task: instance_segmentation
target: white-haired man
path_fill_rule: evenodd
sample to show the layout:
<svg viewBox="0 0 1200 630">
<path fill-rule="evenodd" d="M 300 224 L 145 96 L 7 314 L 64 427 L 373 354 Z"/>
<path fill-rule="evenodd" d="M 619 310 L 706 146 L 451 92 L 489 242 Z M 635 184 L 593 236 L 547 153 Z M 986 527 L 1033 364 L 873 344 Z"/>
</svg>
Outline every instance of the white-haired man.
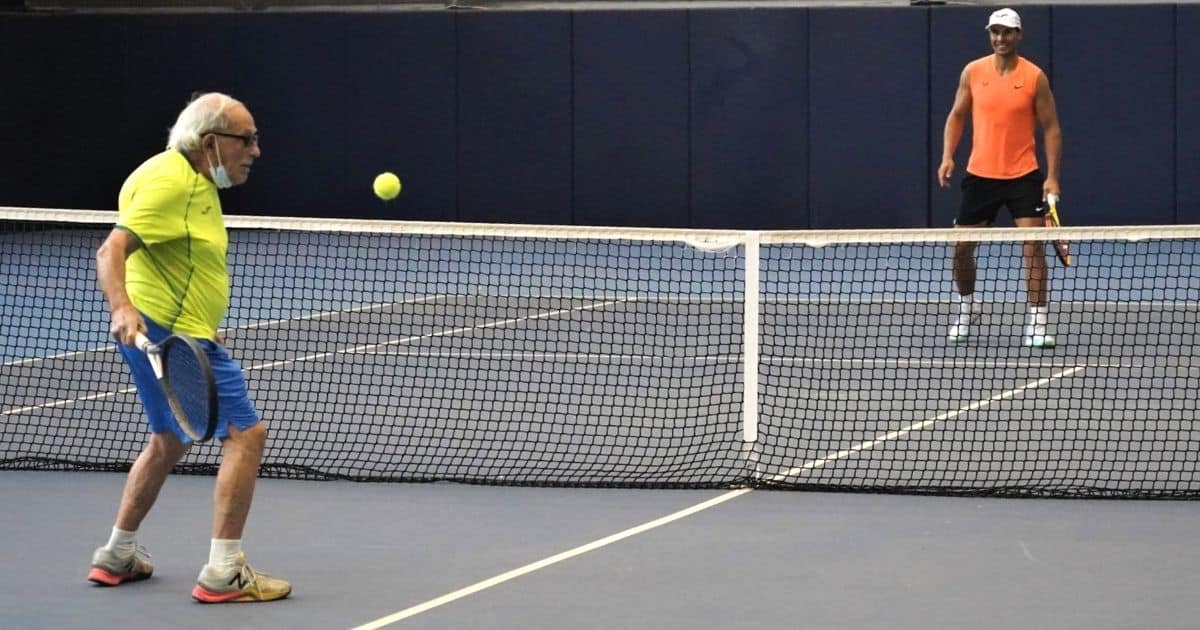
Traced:
<svg viewBox="0 0 1200 630">
<path fill-rule="evenodd" d="M 250 399 L 240 369 L 224 349 L 218 327 L 229 305 L 229 282 L 226 264 L 227 239 L 218 190 L 247 182 L 253 162 L 262 154 L 253 116 L 241 102 L 221 93 L 200 94 L 183 109 L 170 133 L 167 149 L 144 162 L 129 176 L 120 190 L 118 223 L 97 252 L 97 278 L 110 307 L 112 333 L 134 379 L 152 433 L 129 473 L 109 542 L 95 551 L 88 580 L 108 586 L 149 578 L 154 571 L 146 552 L 136 545 L 136 533 L 154 503 L 168 474 L 190 447 L 190 439 L 178 429 L 145 354 L 133 347 L 138 332 L 156 343 L 174 332 L 190 335 L 203 345 L 214 373 L 219 398 L 220 420 L 215 434 L 221 441 L 222 457 L 215 484 L 212 538 L 209 558 L 199 575 L 191 596 L 202 602 L 265 601 L 284 598 L 292 591 L 289 582 L 257 573 L 247 563 L 240 544 L 266 439 L 266 427 Z"/>
</svg>

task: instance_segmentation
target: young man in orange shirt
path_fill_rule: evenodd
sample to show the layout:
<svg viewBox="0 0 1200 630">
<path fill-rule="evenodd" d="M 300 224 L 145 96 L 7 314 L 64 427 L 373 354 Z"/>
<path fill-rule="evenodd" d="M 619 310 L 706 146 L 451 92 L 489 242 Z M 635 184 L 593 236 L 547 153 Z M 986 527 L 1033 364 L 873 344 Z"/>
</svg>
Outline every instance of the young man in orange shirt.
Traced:
<svg viewBox="0 0 1200 630">
<path fill-rule="evenodd" d="M 962 184 L 962 203 L 955 222 L 956 227 L 978 227 L 992 225 L 1001 206 L 1007 206 L 1017 227 L 1038 227 L 1044 225 L 1042 203 L 1048 195 L 1059 195 L 1059 174 L 1062 141 L 1055 103 L 1046 75 L 1035 65 L 1017 54 L 1022 33 L 1020 16 L 1007 7 L 992 13 L 986 27 L 994 54 L 969 62 L 962 72 L 953 106 L 945 123 L 942 161 L 937 172 L 940 186 L 947 187 L 955 166 L 953 157 L 969 114 L 972 124 L 972 149 Z M 1048 331 L 1046 262 L 1043 242 L 1025 242 L 1023 252 L 1029 307 L 1023 338 L 1024 346 L 1047 348 L 1055 346 L 1055 339 Z M 958 315 L 947 336 L 950 343 L 965 343 L 979 314 L 974 298 L 977 242 L 960 242 L 955 244 L 953 274 L 960 298 Z M 1037 166 L 1035 126 L 1041 125 L 1045 144 L 1046 166 L 1045 178 Z"/>
</svg>

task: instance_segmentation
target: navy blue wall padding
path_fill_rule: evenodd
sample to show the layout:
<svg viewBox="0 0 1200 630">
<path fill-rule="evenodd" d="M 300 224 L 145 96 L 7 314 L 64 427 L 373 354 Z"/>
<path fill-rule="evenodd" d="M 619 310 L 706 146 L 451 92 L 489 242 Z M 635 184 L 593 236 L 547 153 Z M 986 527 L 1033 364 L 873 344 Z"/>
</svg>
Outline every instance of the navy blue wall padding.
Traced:
<svg viewBox="0 0 1200 630">
<path fill-rule="evenodd" d="M 5 99 L 26 100 L 24 118 L 5 120 L 3 136 L 13 127 L 26 127 L 28 143 L 5 155 L 4 190 L 12 184 L 26 192 L 15 197 L 36 206 L 114 208 L 118 188 L 131 165 L 120 163 L 127 138 L 125 90 L 121 71 L 125 33 L 119 17 L 93 16 L 59 20 L 31 19 L 16 29 L 16 63 L 33 64 L 25 84 L 15 83 L 5 74 Z"/>
<path fill-rule="evenodd" d="M 930 194 L 930 211 L 928 222 L 929 227 L 951 227 L 960 205 L 962 178 L 965 172 L 971 148 L 971 122 L 969 118 L 955 153 L 955 168 L 949 188 L 941 188 L 936 181 L 936 174 L 941 162 L 946 119 L 952 106 L 962 71 L 968 62 L 992 54 L 989 37 L 985 28 L 989 16 L 996 6 L 966 8 L 948 7 L 931 10 L 930 35 L 930 94 L 929 98 L 930 124 L 928 179 Z M 1020 8 L 1024 28 L 1019 50 L 1021 55 L 1042 69 L 1051 81 L 1051 90 L 1055 89 L 1050 55 L 1051 19 L 1049 8 L 1024 6 Z M 998 216 L 996 226 L 1012 226 L 1011 216 L 1003 209 Z M 1040 167 L 1045 170 L 1045 156 L 1039 131 L 1038 158 Z"/>
<path fill-rule="evenodd" d="M 343 98 L 345 102 L 347 154 L 344 175 L 347 182 L 347 202 L 340 209 L 347 216 L 424 220 L 457 220 L 456 179 L 456 26 L 452 13 L 383 13 L 351 13 L 344 16 L 348 65 Z M 376 199 L 370 189 L 374 177 L 385 169 L 397 173 L 405 183 L 401 195 L 390 203 Z"/>
<path fill-rule="evenodd" d="M 261 116 L 256 101 L 270 102 L 275 96 L 265 99 L 255 94 L 244 94 L 243 86 L 256 82 L 254 74 L 233 70 L 242 67 L 241 42 L 235 27 L 239 21 L 237 16 L 216 14 L 191 16 L 185 20 L 179 16 L 159 15 L 129 16 L 123 19 L 125 35 L 122 54 L 106 72 L 113 77 L 120 77 L 125 104 L 120 111 L 125 137 L 115 148 L 121 152 L 113 155 L 108 193 L 101 208 L 115 208 L 119 184 L 140 162 L 165 148 L 170 128 L 193 93 L 217 90 L 230 93 L 246 101 L 256 115 Z M 251 176 L 252 186 L 231 189 L 222 195 L 222 205 L 227 213 L 246 206 L 241 198 L 258 184 L 272 158 L 269 123 L 262 129 L 268 159 L 256 164 Z M 269 202 L 270 189 L 255 191 Z M 252 207 L 274 209 L 273 204 Z"/>
<path fill-rule="evenodd" d="M 1169 223 L 1174 221 L 1175 69 L 1174 6 L 1064 6 L 1055 8 L 1053 50 L 1060 119 L 1064 130 L 1063 196 L 1066 222 L 1075 224 L 1118 225 L 1137 223 Z"/>
<path fill-rule="evenodd" d="M 925 225 L 928 213 L 928 137 L 927 11 L 900 9 L 859 10 L 838 8 L 810 10 L 810 211 L 814 227 L 909 227 Z"/>
<path fill-rule="evenodd" d="M 316 216 L 734 228 L 948 226 L 960 200 L 958 185 L 969 154 L 969 128 L 960 145 L 953 188 L 942 190 L 935 183 L 945 119 L 964 63 L 991 52 L 983 27 L 995 5 L 663 11 L 488 12 L 414 11 L 288 13 L 248 12 L 144 14 L 0 13 L 0 69 L 8 90 L 0 102 L 5 129 L 0 135 L 0 205 L 112 209 L 127 173 L 164 147 L 168 129 L 193 90 L 225 90 L 248 103 L 262 132 L 262 151 L 250 183 L 223 194 L 226 212 Z M 1064 134 L 1063 189 L 1067 224 L 1200 223 L 1200 42 L 1200 6 L 1168 5 L 1018 6 L 1026 26 L 1020 51 L 1049 74 Z M 384 169 L 398 173 L 406 184 L 398 200 L 383 203 L 370 194 L 371 179 Z"/>
<path fill-rule="evenodd" d="M 227 29 L 237 43 L 238 59 L 224 67 L 237 69 L 233 94 L 247 103 L 254 115 L 262 137 L 262 158 L 254 173 L 254 184 L 237 188 L 237 207 L 272 207 L 282 214 L 295 214 L 300 207 L 319 207 L 334 217 L 357 212 L 356 200 L 369 201 L 370 180 L 361 183 L 362 195 L 347 196 L 348 182 L 342 171 L 349 152 L 355 150 L 355 138 L 348 137 L 345 97 L 348 84 L 369 85 L 371 62 L 348 63 L 343 16 L 308 13 L 292 13 L 279 15 L 253 14 L 242 16 Z M 303 47 L 279 46 L 280 37 Z M 386 126 L 387 120 L 375 118 L 377 126 Z"/>
<path fill-rule="evenodd" d="M 1200 40 L 1195 36 L 1200 30 L 1200 5 L 1181 5 L 1176 8 L 1176 43 L 1179 48 L 1177 56 L 1178 90 L 1176 97 L 1177 108 L 1175 125 L 1176 135 L 1175 155 L 1177 160 L 1175 176 L 1176 204 L 1177 213 L 1174 222 L 1186 224 L 1200 224 Z"/>
<path fill-rule="evenodd" d="M 758 9 L 749 10 L 691 13 L 691 105 L 692 225 L 698 227 L 775 229 L 808 227 L 808 144 L 807 11 Z"/>
<path fill-rule="evenodd" d="M 691 223 L 689 215 L 688 78 L 688 13 L 680 11 L 576 12 L 574 17 L 575 189 L 575 223 L 648 226 L 685 226 Z"/>
<path fill-rule="evenodd" d="M 25 21 L 0 19 L 0 73 L 11 86 L 26 86 L 24 94 L 10 93 L 0 100 L 0 120 L 5 121 L 4 130 L 0 135 L 0 156 L 5 156 L 2 162 L 7 172 L 0 179 L 0 204 L 47 205 L 24 180 L 30 171 L 43 165 L 31 158 L 23 169 L 17 164 L 10 164 L 7 156 L 28 155 L 33 146 L 33 139 L 36 135 L 32 124 L 25 124 L 21 121 L 31 121 L 40 89 L 34 81 L 33 65 L 26 58 L 26 51 L 31 43 L 29 36 L 30 25 Z"/>
<path fill-rule="evenodd" d="M 567 12 L 523 13 L 465 14 L 459 17 L 458 162 L 459 220 L 472 221 L 531 222 L 549 224 L 571 224 L 572 216 L 571 14 Z"/>
</svg>

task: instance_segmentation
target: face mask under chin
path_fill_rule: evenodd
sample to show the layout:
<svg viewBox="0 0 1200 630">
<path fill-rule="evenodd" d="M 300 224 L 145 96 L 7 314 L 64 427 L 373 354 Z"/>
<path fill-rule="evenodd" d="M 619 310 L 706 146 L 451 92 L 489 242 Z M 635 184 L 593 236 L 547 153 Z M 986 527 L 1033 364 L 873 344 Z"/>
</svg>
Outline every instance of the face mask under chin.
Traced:
<svg viewBox="0 0 1200 630">
<path fill-rule="evenodd" d="M 209 172 L 213 182 L 219 189 L 227 189 L 232 187 L 233 183 L 229 177 L 227 172 L 221 161 L 220 155 L 218 150 L 217 155 L 217 165 L 214 167 L 211 160 L 206 157 L 209 163 Z"/>
</svg>

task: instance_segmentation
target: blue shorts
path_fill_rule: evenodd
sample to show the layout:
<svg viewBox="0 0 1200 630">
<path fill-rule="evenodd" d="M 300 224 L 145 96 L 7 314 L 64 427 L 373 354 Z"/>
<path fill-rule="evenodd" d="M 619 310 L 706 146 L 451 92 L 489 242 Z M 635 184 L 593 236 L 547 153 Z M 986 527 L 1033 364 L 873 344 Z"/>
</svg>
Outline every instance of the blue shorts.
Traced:
<svg viewBox="0 0 1200 630">
<path fill-rule="evenodd" d="M 228 437 L 230 423 L 242 430 L 248 429 L 260 421 L 260 417 L 249 396 L 241 368 L 231 358 L 223 346 L 210 340 L 197 339 L 204 349 L 212 367 L 218 398 L 219 420 L 214 436 L 222 440 Z M 170 407 L 146 355 L 137 349 L 118 343 L 118 348 L 130 369 L 152 432 L 156 434 L 170 432 L 177 436 L 185 445 L 192 441 L 177 425 Z M 148 329 L 146 335 L 152 342 L 159 343 L 171 333 L 143 314 Z"/>
</svg>

